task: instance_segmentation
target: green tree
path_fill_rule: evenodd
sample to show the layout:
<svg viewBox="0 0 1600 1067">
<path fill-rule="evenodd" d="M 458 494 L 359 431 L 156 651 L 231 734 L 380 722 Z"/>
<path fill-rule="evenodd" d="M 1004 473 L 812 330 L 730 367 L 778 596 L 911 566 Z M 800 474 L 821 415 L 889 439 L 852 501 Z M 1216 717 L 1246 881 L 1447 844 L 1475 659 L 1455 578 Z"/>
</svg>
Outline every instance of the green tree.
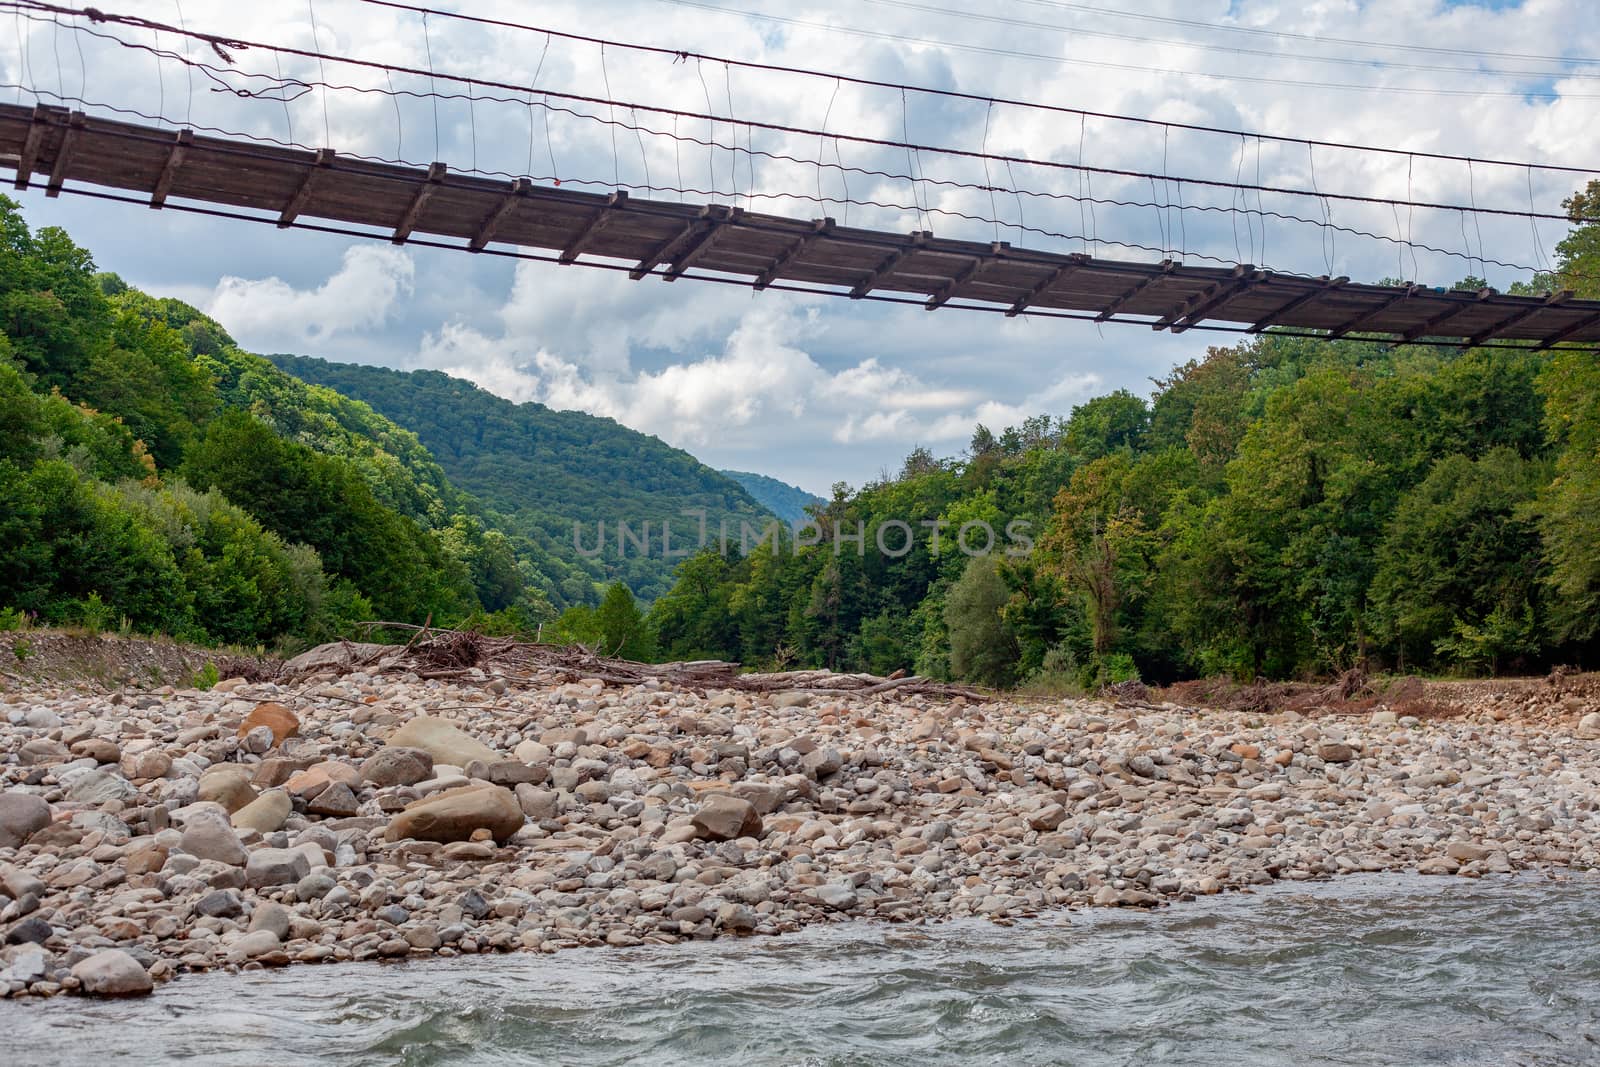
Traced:
<svg viewBox="0 0 1600 1067">
<path fill-rule="evenodd" d="M 1558 449 L 1554 479 L 1542 490 L 1536 507 L 1549 568 L 1545 579 L 1551 592 L 1557 633 L 1565 639 L 1586 643 L 1600 634 L 1600 366 L 1589 352 L 1565 350 L 1558 353 L 1539 382 L 1546 401 L 1546 425 L 1551 443 Z"/>
<path fill-rule="evenodd" d="M 1489 617 L 1531 621 L 1538 608 L 1541 561 L 1539 534 L 1529 506 L 1548 476 L 1546 463 L 1524 459 L 1503 446 L 1475 461 L 1457 453 L 1437 461 L 1427 477 L 1400 500 L 1380 547 L 1372 592 L 1374 632 L 1400 659 L 1400 665 L 1428 666 L 1437 652 L 1464 628 L 1481 627 Z M 1482 663 L 1498 667 L 1511 648 L 1486 658 L 1474 652 L 1466 666 Z M 1505 626 L 1490 627 L 1504 634 Z"/>
<path fill-rule="evenodd" d="M 949 590 L 943 613 L 949 641 L 950 666 L 953 674 L 961 679 L 998 687 L 1015 682 L 1020 651 L 1012 631 L 1002 615 L 1011 593 L 999 572 L 997 558 L 977 555 L 969 560 L 961 576 Z"/>
<path fill-rule="evenodd" d="M 609 586 L 598 607 L 594 611 L 594 626 L 600 638 L 599 650 L 603 654 L 638 661 L 648 661 L 654 657 L 656 642 L 644 612 L 639 608 L 627 586 L 619 581 Z"/>
<path fill-rule="evenodd" d="M 1150 414 L 1145 402 L 1125 390 L 1118 390 L 1110 394 L 1095 398 L 1075 408 L 1067 422 L 1065 436 L 1066 446 L 1083 460 L 1094 460 L 1123 449 L 1136 450 L 1141 446 L 1150 427 Z"/>
</svg>

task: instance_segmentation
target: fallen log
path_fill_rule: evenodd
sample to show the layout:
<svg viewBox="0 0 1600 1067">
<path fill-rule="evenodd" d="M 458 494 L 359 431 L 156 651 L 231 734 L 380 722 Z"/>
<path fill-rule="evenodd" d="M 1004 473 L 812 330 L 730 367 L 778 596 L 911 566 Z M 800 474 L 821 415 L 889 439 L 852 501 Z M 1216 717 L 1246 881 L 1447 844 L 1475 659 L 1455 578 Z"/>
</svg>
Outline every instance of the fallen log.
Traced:
<svg viewBox="0 0 1600 1067">
<path fill-rule="evenodd" d="M 744 672 L 740 662 L 703 660 L 650 664 L 601 655 L 582 645 L 564 645 L 485 635 L 474 631 L 376 621 L 360 624 L 369 633 L 389 628 L 411 634 L 405 646 L 340 641 L 310 650 L 285 665 L 285 672 L 292 675 L 333 671 L 344 673 L 362 669 L 404 670 L 429 679 L 464 678 L 475 670 L 524 673 L 553 672 L 574 681 L 592 679 L 614 687 L 656 682 L 702 693 L 717 689 L 756 694 L 799 691 L 830 697 L 868 697 L 890 692 L 946 699 L 961 697 L 975 702 L 992 698 L 983 691 L 912 675 L 888 678 L 862 673 L 836 673 L 828 670 L 808 669 L 773 672 Z"/>
</svg>

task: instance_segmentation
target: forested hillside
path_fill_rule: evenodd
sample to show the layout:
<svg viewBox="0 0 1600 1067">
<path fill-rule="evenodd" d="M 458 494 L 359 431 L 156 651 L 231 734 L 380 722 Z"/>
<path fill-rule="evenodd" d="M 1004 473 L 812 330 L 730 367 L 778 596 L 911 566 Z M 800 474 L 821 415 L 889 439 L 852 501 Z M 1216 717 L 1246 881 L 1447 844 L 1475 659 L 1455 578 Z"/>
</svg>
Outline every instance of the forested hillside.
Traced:
<svg viewBox="0 0 1600 1067">
<path fill-rule="evenodd" d="M 1177 368 L 1149 401 L 1122 391 L 1084 404 L 1064 420 L 1040 418 L 996 437 L 981 427 L 959 460 L 914 453 L 897 477 L 833 499 L 820 513 L 821 545 L 690 559 L 652 613 L 666 657 L 718 656 L 889 672 L 897 668 L 1002 684 L 1046 673 L 1088 684 L 1139 676 L 1152 681 L 1215 673 L 1288 678 L 1357 665 L 1431 671 L 1528 669 L 1593 653 L 1600 585 L 1595 448 L 1600 439 L 1600 376 L 1590 353 L 1408 348 L 1265 337 Z M 979 521 L 997 533 L 995 554 L 971 558 L 956 546 L 961 527 Z M 970 527 L 969 548 L 986 544 L 984 526 Z M 832 543 L 834 526 L 864 539 Z"/>
<path fill-rule="evenodd" d="M 739 484 L 760 504 L 782 520 L 791 524 L 803 523 L 807 517 L 807 506 L 824 503 L 822 499 L 800 488 L 763 474 L 730 470 L 722 470 L 721 474 Z"/>
<path fill-rule="evenodd" d="M 1534 670 L 1565 661 L 1591 664 L 1600 648 L 1600 368 L 1593 352 L 1512 346 L 1472 350 L 1267 336 L 1177 367 L 1147 399 L 1122 391 L 1087 402 L 1062 420 L 1041 416 L 998 436 L 979 426 L 964 456 L 942 461 L 919 449 L 896 477 L 836 496 L 820 514 L 821 544 L 691 558 L 650 615 L 661 655 L 920 672 L 1004 685 L 1025 681 L 1088 686 L 1138 677 L 1163 681 L 1195 675 L 1294 678 L 1350 668 L 1476 673 Z M 1567 288 L 1600 297 L 1600 227 L 1584 223 L 1559 246 L 1559 276 L 1534 279 L 1530 289 Z M 958 550 L 956 534 L 974 522 L 1000 533 L 994 554 L 975 558 Z M 1600 196 L 1599 182 L 1568 203 L 1576 219 Z M 863 539 L 834 542 L 834 527 Z"/>
<path fill-rule="evenodd" d="M 364 618 L 463 620 L 485 611 L 519 608 L 519 617 L 550 613 L 509 538 L 485 525 L 474 502 L 451 486 L 416 437 L 359 403 L 295 379 L 239 348 L 219 325 L 179 301 L 153 299 L 96 270 L 91 256 L 56 227 L 30 232 L 15 202 L 0 197 L 0 607 L 13 622 L 19 617 L 162 632 L 202 641 L 261 642 L 337 634 Z"/>
<path fill-rule="evenodd" d="M 557 604 L 584 603 L 595 580 L 622 580 L 640 598 L 652 600 L 670 588 L 673 565 L 659 548 L 662 522 L 671 521 L 674 538 L 698 537 L 698 519 L 683 512 L 703 508 L 712 538 L 723 522 L 737 533 L 741 520 L 759 527 L 773 517 L 740 486 L 687 453 L 611 420 L 573 411 L 556 411 L 538 403 L 515 403 L 437 371 L 408 372 L 287 355 L 269 357 L 286 372 L 360 400 L 416 434 L 437 459 L 452 482 L 490 507 L 498 520 L 534 544 L 529 557 L 550 580 L 550 596 Z M 637 532 L 648 522 L 656 539 L 652 552 L 622 555 L 615 545 L 615 524 L 621 521 Z M 600 521 L 612 532 L 606 551 L 588 557 L 577 549 L 573 523 L 580 523 L 583 546 L 593 550 Z"/>
</svg>

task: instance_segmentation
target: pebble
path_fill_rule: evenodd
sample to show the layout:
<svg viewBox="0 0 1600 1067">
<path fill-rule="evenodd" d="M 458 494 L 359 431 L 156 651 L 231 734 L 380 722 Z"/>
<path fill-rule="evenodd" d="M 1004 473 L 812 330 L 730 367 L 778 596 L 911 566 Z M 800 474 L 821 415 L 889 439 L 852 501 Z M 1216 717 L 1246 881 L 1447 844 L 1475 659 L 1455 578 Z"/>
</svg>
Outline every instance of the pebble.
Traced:
<svg viewBox="0 0 1600 1067">
<path fill-rule="evenodd" d="M 946 703 L 919 697 L 679 691 L 668 685 L 620 687 L 558 677 L 426 679 L 376 668 L 293 686 L 242 681 L 225 689 L 105 696 L 49 686 L 0 694 L 13 728 L 0 734 L 0 991 L 129 991 L 196 970 L 765 935 L 848 918 L 912 921 L 981 916 L 1002 923 L 1064 906 L 1145 907 L 1262 884 L 1391 869 L 1454 876 L 1600 865 L 1600 713 L 1583 697 L 1492 697 L 1454 717 L 1419 720 L 1380 706 L 1359 719 L 1076 700 Z"/>
</svg>

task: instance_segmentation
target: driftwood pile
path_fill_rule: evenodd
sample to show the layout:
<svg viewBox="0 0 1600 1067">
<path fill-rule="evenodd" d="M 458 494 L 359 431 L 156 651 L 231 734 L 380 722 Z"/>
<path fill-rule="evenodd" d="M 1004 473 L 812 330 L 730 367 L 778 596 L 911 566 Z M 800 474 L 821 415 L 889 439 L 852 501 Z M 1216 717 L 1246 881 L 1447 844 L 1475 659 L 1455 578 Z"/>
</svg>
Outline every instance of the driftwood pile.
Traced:
<svg viewBox="0 0 1600 1067">
<path fill-rule="evenodd" d="M 608 685 L 631 686 L 657 679 L 660 683 L 692 691 L 725 690 L 764 693 L 801 690 L 820 696 L 872 696 L 890 692 L 946 699 L 961 697 L 975 701 L 992 699 L 989 694 L 967 687 L 943 683 L 915 675 L 880 676 L 807 670 L 744 674 L 738 662 L 706 660 L 650 664 L 604 656 L 581 645 L 558 645 L 466 631 L 377 622 L 368 628 L 410 630 L 413 636 L 404 646 L 344 641 L 319 646 L 285 664 L 285 674 L 344 673 L 357 670 L 405 670 L 430 679 L 465 678 L 475 671 L 556 682 L 596 679 Z"/>
</svg>

